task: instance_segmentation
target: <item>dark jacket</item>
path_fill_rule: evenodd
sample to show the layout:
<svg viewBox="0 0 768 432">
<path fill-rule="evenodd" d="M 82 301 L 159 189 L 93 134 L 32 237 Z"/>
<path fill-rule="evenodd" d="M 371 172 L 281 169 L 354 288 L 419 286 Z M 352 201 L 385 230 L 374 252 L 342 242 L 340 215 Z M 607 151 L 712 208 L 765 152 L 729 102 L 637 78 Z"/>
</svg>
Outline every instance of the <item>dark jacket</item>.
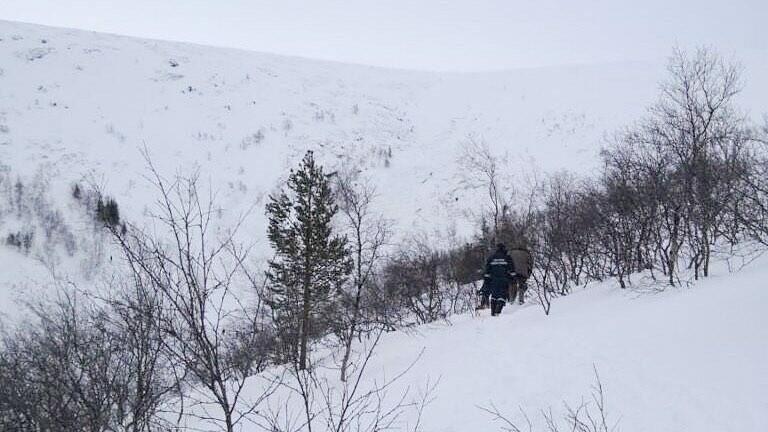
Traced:
<svg viewBox="0 0 768 432">
<path fill-rule="evenodd" d="M 486 271 L 484 277 L 483 295 L 489 295 L 494 298 L 500 298 L 507 299 L 508 295 L 509 285 L 515 272 L 514 262 L 504 249 L 498 249 L 495 253 L 488 258 L 486 265 Z"/>
<path fill-rule="evenodd" d="M 529 250 L 525 248 L 514 248 L 509 251 L 509 256 L 512 258 L 517 275 L 525 279 L 530 277 L 533 267 L 533 258 Z"/>
</svg>

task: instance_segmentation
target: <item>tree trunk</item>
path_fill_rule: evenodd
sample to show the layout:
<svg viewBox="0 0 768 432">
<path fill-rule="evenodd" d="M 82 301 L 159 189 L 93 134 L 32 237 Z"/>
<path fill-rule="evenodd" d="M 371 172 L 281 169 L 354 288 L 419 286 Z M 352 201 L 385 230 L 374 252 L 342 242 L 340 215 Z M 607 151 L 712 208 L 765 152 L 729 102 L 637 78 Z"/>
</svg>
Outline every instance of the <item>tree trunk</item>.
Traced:
<svg viewBox="0 0 768 432">
<path fill-rule="evenodd" d="M 311 302 L 311 281 L 312 275 L 310 269 L 312 264 L 311 259 L 313 252 L 313 245 L 311 241 L 314 230 L 313 221 L 312 217 L 309 217 L 305 227 L 304 240 L 305 248 L 303 284 L 303 297 L 299 354 L 299 370 L 307 370 L 308 343 L 310 326 Z M 313 190 L 310 184 L 307 196 L 307 208 L 309 213 L 312 214 L 313 205 L 312 196 Z"/>
<path fill-rule="evenodd" d="M 703 261 L 703 276 L 708 278 L 709 274 L 709 265 L 711 253 L 711 246 L 709 238 L 709 231 L 710 230 L 706 229 L 703 238 L 704 242 Z"/>
<path fill-rule="evenodd" d="M 349 361 L 351 354 L 351 348 L 359 318 L 359 314 L 362 286 L 358 285 L 355 299 L 353 315 L 350 325 L 348 336 L 345 342 L 345 351 L 341 366 L 340 376 L 341 382 L 346 382 L 347 378 L 347 370 Z"/>
<path fill-rule="evenodd" d="M 310 313 L 311 309 L 310 298 L 310 279 L 308 275 L 304 279 L 303 304 L 300 339 L 299 360 L 299 370 L 305 370 L 307 365 L 306 366 L 309 333 L 310 325 Z"/>
</svg>

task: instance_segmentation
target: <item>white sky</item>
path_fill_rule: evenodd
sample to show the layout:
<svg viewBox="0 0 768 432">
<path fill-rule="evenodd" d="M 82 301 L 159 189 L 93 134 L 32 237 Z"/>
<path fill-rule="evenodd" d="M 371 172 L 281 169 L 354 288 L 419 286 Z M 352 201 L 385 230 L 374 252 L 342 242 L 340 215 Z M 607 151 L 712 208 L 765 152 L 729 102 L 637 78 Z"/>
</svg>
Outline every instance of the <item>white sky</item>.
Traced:
<svg viewBox="0 0 768 432">
<path fill-rule="evenodd" d="M 430 70 L 488 70 L 564 64 L 656 59 L 666 57 L 674 46 L 710 45 L 727 55 L 768 49 L 768 0 L 366 0 L 0 0 L 0 19 L 85 29 L 159 39 L 176 40 L 322 59 L 399 68 Z"/>
</svg>

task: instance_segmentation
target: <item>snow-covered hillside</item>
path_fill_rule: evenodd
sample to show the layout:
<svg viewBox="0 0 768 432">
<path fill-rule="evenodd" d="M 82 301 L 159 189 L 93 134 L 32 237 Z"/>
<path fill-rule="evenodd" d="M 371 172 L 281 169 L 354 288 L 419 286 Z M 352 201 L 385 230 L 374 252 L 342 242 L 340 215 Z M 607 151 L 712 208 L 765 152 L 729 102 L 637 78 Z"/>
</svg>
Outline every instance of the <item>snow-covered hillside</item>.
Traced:
<svg viewBox="0 0 768 432">
<path fill-rule="evenodd" d="M 314 148 L 331 169 L 345 165 L 357 166 L 378 183 L 386 212 L 404 228 L 432 229 L 450 224 L 460 212 L 478 201 L 470 191 L 455 192 L 459 170 L 455 162 L 468 135 L 485 140 L 497 154 L 508 153 L 510 171 L 533 163 L 542 170 L 565 169 L 584 172 L 597 166 L 596 154 L 606 135 L 640 116 L 645 106 L 656 97 L 657 82 L 665 77 L 663 63 L 601 65 L 469 74 L 433 74 L 337 64 L 224 49 L 137 39 L 0 21 L 0 161 L 22 173 L 32 173 L 40 167 L 63 189 L 78 179 L 91 179 L 116 196 L 129 216 L 138 218 L 152 197 L 141 177 L 146 171 L 139 150 L 146 145 L 162 172 L 187 171 L 199 164 L 203 175 L 222 196 L 222 206 L 233 213 L 263 200 L 307 148 Z M 757 115 L 765 110 L 761 97 L 767 88 L 768 59 L 744 58 L 746 83 L 743 105 Z M 260 206 L 252 235 L 264 239 Z"/>
<path fill-rule="evenodd" d="M 591 413 L 597 413 L 591 395 L 597 369 L 602 383 L 610 426 L 618 422 L 618 432 L 648 431 L 768 431 L 768 321 L 764 312 L 768 306 L 768 292 L 765 288 L 768 264 L 765 257 L 738 273 L 730 274 L 723 269 L 694 287 L 652 294 L 621 290 L 613 283 L 595 285 L 558 300 L 551 315 L 546 317 L 537 305 L 512 306 L 505 309 L 500 317 L 491 317 L 485 310 L 480 317 L 456 316 L 447 324 L 422 326 L 411 333 L 390 333 L 383 338 L 363 386 L 389 379 L 416 362 L 412 369 L 386 393 L 394 399 L 410 388 L 412 397 L 437 381 L 434 401 L 425 408 L 420 430 L 435 432 L 495 431 L 505 426 L 480 409 L 494 406 L 523 430 L 529 430 L 521 409 L 528 415 L 536 431 L 547 431 L 540 411 L 551 409 L 557 419 L 565 414 L 564 403 L 575 408 L 589 401 Z M 399 426 L 416 424 L 415 411 L 406 411 Z"/>
<path fill-rule="evenodd" d="M 460 169 L 455 163 L 468 136 L 484 139 L 497 154 L 508 154 L 509 171 L 521 170 L 531 164 L 542 170 L 567 169 L 583 173 L 597 166 L 596 154 L 606 135 L 640 116 L 647 104 L 655 98 L 658 81 L 664 78 L 663 63 L 580 66 L 468 74 L 434 74 L 355 66 L 208 47 L 144 40 L 0 21 L 0 161 L 23 175 L 43 169 L 57 187 L 68 189 L 73 181 L 88 179 L 118 198 L 129 218 L 139 218 L 153 198 L 141 176 L 147 172 L 139 150 L 146 145 L 162 172 L 188 171 L 199 165 L 202 175 L 222 197 L 221 207 L 234 214 L 254 204 L 258 205 L 251 234 L 256 240 L 264 240 L 262 209 L 263 200 L 307 148 L 316 149 L 331 170 L 345 165 L 359 167 L 378 184 L 383 208 L 404 230 L 441 228 L 459 222 L 459 230 L 467 226 L 456 218 L 480 200 L 472 191 L 456 191 Z M 756 115 L 766 110 L 761 96 L 768 87 L 768 57 L 744 59 L 746 84 L 742 105 Z"/>
<path fill-rule="evenodd" d="M 307 149 L 314 149 L 329 171 L 357 168 L 379 188 L 376 210 L 394 221 L 398 240 L 418 232 L 457 230 L 460 236 L 470 232 L 473 221 L 466 216 L 485 199 L 483 191 L 467 189 L 459 159 L 469 140 L 484 141 L 499 158 L 507 188 L 529 170 L 591 172 L 598 166 L 597 152 L 608 134 L 640 117 L 657 95 L 657 83 L 665 77 L 663 61 L 462 74 L 414 72 L 348 65 L 217 48 L 137 39 L 0 21 L 0 181 L 12 197 L 15 179 L 22 179 L 31 206 L 0 202 L 0 240 L 29 223 L 40 229 L 54 218 L 62 228 L 50 238 L 85 238 L 91 242 L 86 256 L 73 263 L 0 245 L 0 317 L 16 312 L 10 300 L 31 287 L 44 289 L 49 272 L 81 273 L 96 260 L 109 261 L 85 211 L 71 190 L 74 183 L 94 185 L 118 200 L 123 217 L 141 225 L 156 198 L 141 151 L 146 148 L 161 174 L 200 172 L 201 180 L 218 194 L 216 217 L 225 225 L 252 208 L 241 235 L 256 244 L 256 254 L 268 255 L 263 209 L 267 195 L 277 188 Z M 764 313 L 767 306 L 765 258 L 734 276 L 722 270 L 694 287 L 647 295 L 619 289 L 609 282 L 557 299 L 550 317 L 533 305 L 508 307 L 499 318 L 455 316 L 450 323 L 421 327 L 414 333 L 389 333 L 383 339 L 365 382 L 399 373 L 423 353 L 412 369 L 388 391 L 392 397 L 439 379 L 437 398 L 425 409 L 422 430 L 439 432 L 499 430 L 491 417 L 478 408 L 494 405 L 520 423 L 519 407 L 539 423 L 538 410 L 566 402 L 575 405 L 589 395 L 596 367 L 605 386 L 608 408 L 622 431 L 768 431 L 768 327 Z M 753 117 L 768 111 L 768 52 L 741 59 L 746 84 L 738 102 Z M 401 420 L 413 424 L 412 412 Z"/>
</svg>

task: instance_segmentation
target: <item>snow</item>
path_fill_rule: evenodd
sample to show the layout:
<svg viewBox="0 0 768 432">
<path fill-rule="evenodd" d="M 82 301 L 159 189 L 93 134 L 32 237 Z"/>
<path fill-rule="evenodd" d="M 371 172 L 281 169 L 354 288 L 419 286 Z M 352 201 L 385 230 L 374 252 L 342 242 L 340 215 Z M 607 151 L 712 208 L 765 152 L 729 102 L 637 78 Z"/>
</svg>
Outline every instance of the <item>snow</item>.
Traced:
<svg viewBox="0 0 768 432">
<path fill-rule="evenodd" d="M 484 192 L 463 187 L 461 181 L 466 172 L 457 162 L 468 139 L 484 140 L 501 161 L 504 189 L 512 189 L 532 172 L 570 171 L 590 175 L 599 165 L 597 154 L 606 137 L 638 118 L 657 93 L 657 84 L 665 75 L 663 64 L 636 62 L 527 69 L 481 73 L 427 73 L 351 65 L 235 50 L 134 38 L 0 21 L 0 162 L 24 178 L 43 171 L 52 186 L 51 196 L 65 209 L 73 182 L 95 185 L 117 199 L 123 217 L 141 225 L 156 199 L 141 152 L 145 147 L 162 174 L 199 172 L 203 185 L 217 194 L 222 226 L 251 211 L 241 235 L 262 258 L 269 256 L 263 209 L 267 196 L 283 183 L 288 168 L 294 166 L 307 149 L 314 149 L 329 172 L 339 169 L 358 169 L 378 187 L 377 209 L 396 223 L 395 231 L 401 239 L 418 233 L 456 231 L 459 237 L 469 234 L 476 223 L 471 216 L 484 203 Z M 741 101 L 748 114 L 757 117 L 766 110 L 762 96 L 768 92 L 768 54 L 756 51 L 743 59 L 746 86 Z"/>
<path fill-rule="evenodd" d="M 139 39 L 0 21 L 0 160 L 23 174 L 45 167 L 59 181 L 55 183 L 65 191 L 73 181 L 94 182 L 119 199 L 123 212 L 134 222 L 141 219 L 156 197 L 144 178 L 147 166 L 139 151 L 146 146 L 162 174 L 200 170 L 202 179 L 219 193 L 220 203 L 231 219 L 255 205 L 248 234 L 266 251 L 263 202 L 307 149 L 314 149 L 330 171 L 344 167 L 361 169 L 379 187 L 381 209 L 396 222 L 404 236 L 421 231 L 441 230 L 454 226 L 464 235 L 472 226 L 462 215 L 483 201 L 482 193 L 457 188 L 462 169 L 456 162 L 469 136 L 486 141 L 496 155 L 507 155 L 505 166 L 512 177 L 527 170 L 592 172 L 600 165 L 596 154 L 608 135 L 638 118 L 657 93 L 657 83 L 666 76 L 663 65 L 645 62 L 572 66 L 479 73 L 429 73 L 356 66 L 227 49 Z M 766 109 L 761 98 L 768 86 L 768 57 L 762 52 L 744 60 L 746 86 L 742 105 L 757 117 Z M 382 155 L 391 149 L 392 157 L 388 168 Z"/>
<path fill-rule="evenodd" d="M 547 172 L 564 169 L 587 175 L 598 167 L 597 153 L 607 135 L 638 118 L 657 94 L 657 83 L 665 76 L 663 65 L 645 62 L 556 67 L 469 74 L 416 72 L 339 64 L 241 51 L 130 38 L 0 21 L 0 162 L 27 179 L 42 169 L 50 180 L 51 194 L 72 224 L 79 223 L 68 201 L 73 181 L 97 184 L 117 199 L 124 217 L 142 224 L 155 198 L 140 151 L 146 146 L 161 172 L 168 175 L 198 169 L 206 186 L 219 193 L 222 225 L 254 207 L 242 237 L 256 243 L 258 253 L 267 254 L 263 203 L 307 149 L 314 149 L 329 170 L 356 167 L 373 180 L 380 192 L 379 210 L 395 221 L 399 237 L 453 228 L 466 235 L 473 226 L 464 213 L 482 204 L 483 193 L 460 188 L 462 169 L 456 162 L 468 136 L 484 140 L 496 154 L 506 154 L 505 165 L 511 183 L 532 167 Z M 611 412 L 623 431 L 768 431 L 768 326 L 766 322 L 768 263 L 764 258 L 737 275 L 721 272 L 689 289 L 671 289 L 654 296 L 619 290 L 611 284 L 595 285 L 555 302 L 551 317 L 534 306 L 509 306 L 500 318 L 457 316 L 450 323 L 421 327 L 416 334 L 394 333 L 385 336 L 372 366 L 375 379 L 383 369 L 390 376 L 407 367 L 424 348 L 424 354 L 400 385 L 418 386 L 439 378 L 438 397 L 425 411 L 424 432 L 497 430 L 489 417 L 477 408 L 492 403 L 513 417 L 521 406 L 536 420 L 538 410 L 566 402 L 574 405 L 589 394 L 594 366 L 599 370 Z M 48 270 L 37 261 L 0 246 L 0 315 L 14 315 L 16 298 L 34 299 L 45 286 Z M 743 58 L 746 87 L 740 101 L 749 116 L 757 116 L 766 111 L 764 96 L 768 93 L 768 54 L 757 50 L 753 57 Z M 389 167 L 383 155 L 392 149 Z"/>
<path fill-rule="evenodd" d="M 389 393 L 392 399 L 407 389 L 424 389 L 428 382 L 439 381 L 434 401 L 425 409 L 422 430 L 437 432 L 489 431 L 501 429 L 481 408 L 493 405 L 527 431 L 520 409 L 525 411 L 539 430 L 545 430 L 539 410 L 552 408 L 554 413 L 562 413 L 563 402 L 575 407 L 590 399 L 596 367 L 604 389 L 609 421 L 618 422 L 620 431 L 768 431 L 768 321 L 765 314 L 768 298 L 764 283 L 768 275 L 768 256 L 739 273 L 729 274 L 723 270 L 689 288 L 675 288 L 651 295 L 619 289 L 614 282 L 593 285 L 556 301 L 549 317 L 537 305 L 507 306 L 500 317 L 490 317 L 487 310 L 477 317 L 465 315 L 452 318 L 450 324 L 425 325 L 410 333 L 389 333 L 382 339 L 366 380 L 367 385 L 406 370 L 415 359 L 419 361 Z M 402 424 L 415 424 L 414 413 L 409 411 Z"/>
</svg>

